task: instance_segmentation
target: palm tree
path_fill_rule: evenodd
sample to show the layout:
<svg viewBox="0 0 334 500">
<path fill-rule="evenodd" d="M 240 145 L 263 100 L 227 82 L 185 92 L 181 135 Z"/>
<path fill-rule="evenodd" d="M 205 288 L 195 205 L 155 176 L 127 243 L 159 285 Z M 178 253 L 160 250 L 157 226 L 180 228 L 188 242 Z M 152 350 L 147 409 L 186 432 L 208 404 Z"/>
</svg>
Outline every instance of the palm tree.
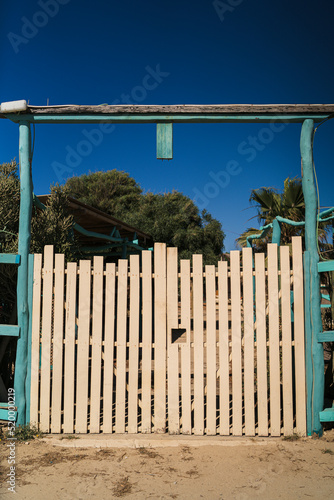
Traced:
<svg viewBox="0 0 334 500">
<path fill-rule="evenodd" d="M 262 227 L 272 223 L 278 216 L 296 222 L 301 222 L 305 220 L 305 203 L 302 188 L 302 180 L 299 178 L 287 178 L 284 182 L 284 188 L 281 193 L 276 189 L 268 187 L 262 187 L 251 191 L 250 202 L 258 208 L 256 217 Z M 281 245 L 290 245 L 292 236 L 304 235 L 304 227 L 293 226 L 282 222 L 281 227 Z M 271 241 L 272 229 L 262 238 L 253 240 L 254 249 L 258 251 L 265 251 L 267 243 Z M 247 245 L 247 237 L 261 232 L 259 228 L 250 227 L 236 240 L 237 244 L 242 247 Z M 321 243 L 326 243 L 326 232 L 325 225 L 319 229 L 319 239 Z"/>
</svg>

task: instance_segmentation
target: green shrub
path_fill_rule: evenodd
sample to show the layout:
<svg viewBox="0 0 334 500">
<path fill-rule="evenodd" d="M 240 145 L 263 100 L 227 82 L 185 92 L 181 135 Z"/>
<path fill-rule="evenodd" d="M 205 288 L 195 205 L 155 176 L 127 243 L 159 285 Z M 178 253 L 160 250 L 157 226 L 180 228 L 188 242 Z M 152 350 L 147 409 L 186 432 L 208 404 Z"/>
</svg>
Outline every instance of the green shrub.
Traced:
<svg viewBox="0 0 334 500">
<path fill-rule="evenodd" d="M 6 434 L 7 438 L 16 438 L 17 441 L 26 441 L 34 439 L 40 437 L 42 437 L 42 433 L 37 429 L 37 427 L 29 423 L 29 424 L 24 425 L 20 425 L 16 427 L 14 433 L 11 433 L 10 436 Z"/>
</svg>

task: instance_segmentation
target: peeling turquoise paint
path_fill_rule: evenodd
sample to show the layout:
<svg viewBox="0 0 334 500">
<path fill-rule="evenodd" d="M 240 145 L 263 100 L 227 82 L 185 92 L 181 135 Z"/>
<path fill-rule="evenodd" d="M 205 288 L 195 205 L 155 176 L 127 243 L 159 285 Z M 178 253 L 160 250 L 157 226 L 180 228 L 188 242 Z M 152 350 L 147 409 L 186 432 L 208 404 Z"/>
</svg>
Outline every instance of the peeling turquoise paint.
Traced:
<svg viewBox="0 0 334 500">
<path fill-rule="evenodd" d="M 156 136 L 157 144 L 157 159 L 165 159 L 169 160 L 173 159 L 173 123 L 157 123 L 157 138 Z"/>
<path fill-rule="evenodd" d="M 307 317 L 308 325 L 308 329 L 306 346 L 307 374 L 307 395 L 309 407 L 312 417 L 311 427 L 308 430 L 308 434 L 322 434 L 322 426 L 320 420 L 320 413 L 323 409 L 324 405 L 324 364 L 323 345 L 317 341 L 317 336 L 322 330 L 321 307 L 320 278 L 318 271 L 318 266 L 319 258 L 317 246 L 317 196 L 313 170 L 313 148 L 314 120 L 308 119 L 303 122 L 301 131 L 300 146 L 302 162 L 302 185 L 305 202 L 305 245 L 306 249 L 309 253 L 309 266 L 305 268 L 305 273 L 310 273 L 307 277 L 307 282 L 309 282 L 309 296 L 305 300 L 306 305 L 305 310 L 310 309 L 310 317 Z"/>
<path fill-rule="evenodd" d="M 25 388 L 27 372 L 28 348 L 29 312 L 28 295 L 28 291 L 29 273 L 28 264 L 31 234 L 32 192 L 31 159 L 31 140 L 30 127 L 28 122 L 22 121 L 19 126 L 19 152 L 20 174 L 20 201 L 19 232 L 18 253 L 21 257 L 21 262 L 18 268 L 17 298 L 18 325 L 20 328 L 20 336 L 18 337 L 14 380 L 15 398 L 18 414 L 17 422 L 19 426 L 26 423 L 26 395 Z"/>
</svg>

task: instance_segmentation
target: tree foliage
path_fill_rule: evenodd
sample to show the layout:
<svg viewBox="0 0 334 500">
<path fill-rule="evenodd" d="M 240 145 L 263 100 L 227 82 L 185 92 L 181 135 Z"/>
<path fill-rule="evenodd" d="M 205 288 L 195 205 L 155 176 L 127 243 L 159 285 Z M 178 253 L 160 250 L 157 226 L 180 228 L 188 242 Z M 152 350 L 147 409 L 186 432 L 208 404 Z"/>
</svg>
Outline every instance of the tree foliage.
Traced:
<svg viewBox="0 0 334 500">
<path fill-rule="evenodd" d="M 249 201 L 257 210 L 256 218 L 261 226 L 269 225 L 278 216 L 297 222 L 305 221 L 305 203 L 302 188 L 302 180 L 299 178 L 287 178 L 284 182 L 284 187 L 281 192 L 276 189 L 269 187 L 263 187 L 252 190 Z M 290 245 L 292 236 L 304 236 L 304 227 L 293 226 L 283 223 L 281 225 L 281 245 Z M 247 237 L 261 232 L 259 228 L 250 227 L 236 240 L 238 245 L 242 247 L 247 245 Z M 257 239 L 253 239 L 253 245 L 256 250 L 261 251 L 265 251 L 267 243 L 271 242 L 272 229 L 265 238 Z M 325 243 L 326 239 L 326 225 L 319 229 L 319 238 L 321 243 Z"/>
<path fill-rule="evenodd" d="M 31 253 L 41 253 L 45 245 L 54 245 L 55 252 L 65 254 L 65 260 L 72 260 L 75 254 L 78 250 L 78 245 L 73 232 L 73 225 L 74 221 L 73 216 L 69 214 L 68 207 L 68 197 L 67 188 L 57 184 L 50 187 L 50 195 L 44 210 L 34 207 L 33 211 L 31 231 Z"/>
<path fill-rule="evenodd" d="M 133 212 L 139 208 L 141 194 L 142 190 L 133 178 L 130 177 L 128 173 L 114 169 L 106 172 L 96 172 L 69 178 L 65 184 L 71 196 L 84 203 L 120 219 L 125 220 L 124 216 L 129 212 Z"/>
<path fill-rule="evenodd" d="M 66 189 L 58 186 L 52 186 L 48 203 L 44 211 L 33 207 L 32 220 L 32 228 L 30 252 L 42 252 L 44 245 L 53 243 L 56 252 L 64 253 L 66 259 L 71 259 L 76 246 L 72 231 L 73 219 L 67 212 L 67 198 Z M 0 164 L 0 253 L 18 253 L 18 241 L 20 198 L 20 183 L 18 175 L 18 167 L 15 161 Z M 17 265 L 0 264 L 0 324 L 15 324 L 17 317 L 16 299 Z M 0 384 L 0 396 L 3 401 L 6 396 L 3 389 L 13 383 L 13 366 L 16 350 L 16 337 L 2 336 L 0 340 L 0 375 L 4 384 Z"/>
<path fill-rule="evenodd" d="M 13 161 L 9 163 L 4 163 L 0 165 L 0 248 L 0 252 L 7 253 L 17 253 L 17 240 L 19 216 L 20 186 L 18 175 L 16 162 Z"/>
<path fill-rule="evenodd" d="M 190 198 L 177 191 L 162 194 L 144 193 L 136 181 L 123 171 L 112 170 L 105 172 L 97 172 L 68 179 L 66 186 L 69 190 L 70 195 L 80 201 L 103 211 L 151 235 L 155 242 L 164 242 L 171 246 L 178 246 L 180 258 L 188 258 L 194 253 L 202 253 L 206 264 L 215 264 L 223 249 L 224 235 L 220 222 L 215 219 L 206 211 L 200 213 L 198 208 Z"/>
<path fill-rule="evenodd" d="M 72 229 L 73 223 L 73 217 L 67 212 L 67 196 L 66 189 L 57 185 L 51 187 L 51 194 L 44 211 L 33 207 L 30 253 L 42 252 L 45 244 L 54 244 L 56 253 L 64 253 L 66 259 L 71 259 L 77 248 Z M 18 241 L 20 198 L 20 183 L 18 175 L 18 167 L 15 161 L 0 164 L 0 253 L 18 253 Z M 15 322 L 13 315 L 15 311 L 16 295 L 16 280 L 17 270 L 16 266 L 0 264 L 0 290 L 1 322 Z"/>
<path fill-rule="evenodd" d="M 0 165 L 0 253 L 17 253 L 17 240 L 19 212 L 20 188 L 16 163 L 14 161 Z M 14 324 L 16 319 L 16 281 L 17 271 L 16 266 L 10 265 L 0 264 L 0 322 Z"/>
</svg>

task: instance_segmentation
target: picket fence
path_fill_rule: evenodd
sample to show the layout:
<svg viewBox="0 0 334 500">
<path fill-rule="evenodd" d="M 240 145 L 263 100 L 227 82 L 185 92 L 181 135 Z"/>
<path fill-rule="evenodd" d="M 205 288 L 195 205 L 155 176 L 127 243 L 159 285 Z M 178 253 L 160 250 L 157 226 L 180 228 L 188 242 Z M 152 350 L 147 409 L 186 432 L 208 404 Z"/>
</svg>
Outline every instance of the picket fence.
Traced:
<svg viewBox="0 0 334 500">
<path fill-rule="evenodd" d="M 193 255 L 192 260 L 178 260 L 177 249 L 156 243 L 154 252 L 148 251 L 104 266 L 103 257 L 95 257 L 92 266 L 90 261 L 64 264 L 64 255 L 54 255 L 52 246 L 45 247 L 44 258 L 39 253 L 34 259 L 33 309 L 31 343 L 31 379 L 30 418 L 43 432 L 62 433 L 151 433 L 265 436 L 291 435 L 295 432 L 305 436 L 306 427 L 303 274 L 301 238 L 295 237 L 292 243 L 292 260 L 289 255 L 289 248 L 269 244 L 266 259 L 264 254 L 253 254 L 250 248 L 230 252 L 230 268 L 226 261 L 219 261 L 217 266 L 207 265 L 203 270 L 202 255 Z"/>
</svg>

